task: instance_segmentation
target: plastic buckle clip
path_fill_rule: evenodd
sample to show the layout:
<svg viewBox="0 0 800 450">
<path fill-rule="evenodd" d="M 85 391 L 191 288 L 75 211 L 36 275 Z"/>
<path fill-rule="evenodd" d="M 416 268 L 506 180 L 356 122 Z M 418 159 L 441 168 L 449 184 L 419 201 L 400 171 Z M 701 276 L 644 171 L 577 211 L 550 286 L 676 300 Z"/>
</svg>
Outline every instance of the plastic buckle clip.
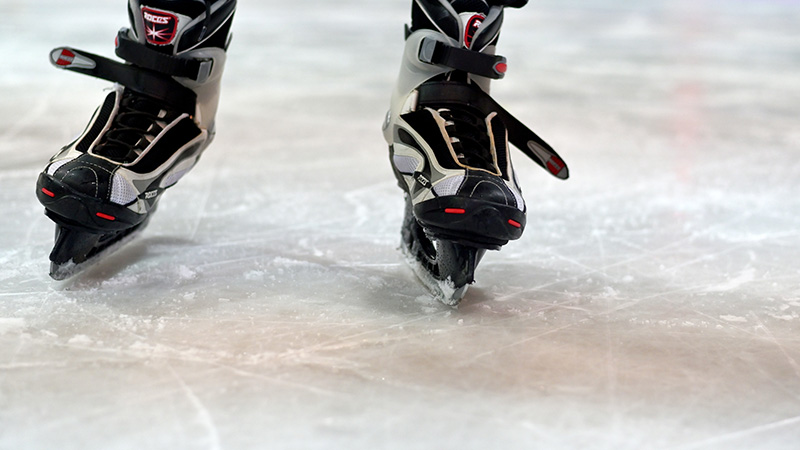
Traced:
<svg viewBox="0 0 800 450">
<path fill-rule="evenodd" d="M 213 59 L 207 58 L 203 58 L 201 59 L 196 59 L 199 63 L 197 74 L 195 81 L 199 83 L 205 83 L 209 78 L 213 69 Z"/>
</svg>

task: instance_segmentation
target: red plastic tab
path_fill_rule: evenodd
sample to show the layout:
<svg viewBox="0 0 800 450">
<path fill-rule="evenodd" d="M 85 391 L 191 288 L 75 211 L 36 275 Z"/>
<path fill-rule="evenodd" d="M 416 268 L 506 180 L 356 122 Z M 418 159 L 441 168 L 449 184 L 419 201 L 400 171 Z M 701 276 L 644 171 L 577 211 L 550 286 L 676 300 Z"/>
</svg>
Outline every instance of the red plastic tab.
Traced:
<svg viewBox="0 0 800 450">
<path fill-rule="evenodd" d="M 55 62 L 56 65 L 63 66 L 68 66 L 72 64 L 76 55 L 71 51 L 67 49 L 62 49 L 61 54 Z"/>
</svg>

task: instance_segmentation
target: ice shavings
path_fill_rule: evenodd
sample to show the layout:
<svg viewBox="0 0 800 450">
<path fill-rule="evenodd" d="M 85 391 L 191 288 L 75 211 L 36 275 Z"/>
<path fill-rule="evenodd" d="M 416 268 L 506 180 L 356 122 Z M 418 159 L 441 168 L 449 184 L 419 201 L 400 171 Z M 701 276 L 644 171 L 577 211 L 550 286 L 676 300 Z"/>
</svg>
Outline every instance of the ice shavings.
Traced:
<svg viewBox="0 0 800 450">
<path fill-rule="evenodd" d="M 737 323 L 747 323 L 748 321 L 745 317 L 741 317 L 733 315 L 721 315 L 718 317 L 723 320 L 728 322 Z"/>
<path fill-rule="evenodd" d="M 190 280 L 196 278 L 197 274 L 197 272 L 184 265 L 182 265 L 177 268 L 177 273 L 180 278 L 184 280 Z"/>
<path fill-rule="evenodd" d="M 73 345 L 80 346 L 84 346 L 91 345 L 93 341 L 90 337 L 82 334 L 74 336 L 67 341 L 68 344 Z"/>
<path fill-rule="evenodd" d="M 724 292 L 736 289 L 745 284 L 755 280 L 755 268 L 747 268 L 741 272 L 738 276 L 729 279 L 725 282 L 710 286 L 703 290 L 706 292 Z"/>
</svg>

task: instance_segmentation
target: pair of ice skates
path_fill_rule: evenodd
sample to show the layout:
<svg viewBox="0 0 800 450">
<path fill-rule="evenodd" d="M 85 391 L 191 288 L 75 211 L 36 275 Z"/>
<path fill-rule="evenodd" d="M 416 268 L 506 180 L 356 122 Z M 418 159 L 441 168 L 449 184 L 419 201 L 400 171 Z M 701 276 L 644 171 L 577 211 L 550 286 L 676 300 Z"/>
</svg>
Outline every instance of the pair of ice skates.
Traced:
<svg viewBox="0 0 800 450">
<path fill-rule="evenodd" d="M 508 148 L 509 141 L 558 178 L 568 178 L 568 169 L 552 148 L 502 108 L 488 94 L 489 80 L 502 78 L 506 69 L 505 58 L 493 55 L 506 6 L 522 7 L 526 0 L 414 0 L 412 8 L 412 26 L 408 28 L 401 70 L 384 127 L 394 172 L 407 200 L 402 232 L 402 248 L 419 278 L 443 303 L 457 305 L 474 277 L 474 270 L 487 249 L 496 250 L 523 234 L 526 208 L 515 177 Z M 55 245 L 51 254 L 51 276 L 57 280 L 73 276 L 134 237 L 145 227 L 163 193 L 191 169 L 213 138 L 215 114 L 236 0 L 129 0 L 130 29 L 122 29 L 117 36 L 116 52 L 124 64 L 71 48 L 58 48 L 50 54 L 55 66 L 115 82 L 115 86 L 81 135 L 53 157 L 37 181 L 37 196 L 56 225 Z"/>
</svg>

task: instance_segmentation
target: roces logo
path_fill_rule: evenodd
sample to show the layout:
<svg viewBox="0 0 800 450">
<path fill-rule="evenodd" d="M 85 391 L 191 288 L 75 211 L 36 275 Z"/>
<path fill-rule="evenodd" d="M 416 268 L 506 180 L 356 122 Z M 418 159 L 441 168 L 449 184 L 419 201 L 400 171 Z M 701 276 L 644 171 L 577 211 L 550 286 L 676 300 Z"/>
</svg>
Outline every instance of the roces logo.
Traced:
<svg viewBox="0 0 800 450">
<path fill-rule="evenodd" d="M 483 22 L 486 18 L 486 16 L 482 14 L 474 14 L 467 22 L 465 28 L 464 40 L 464 44 L 467 49 L 471 48 L 472 42 L 475 35 L 479 30 Z"/>
<path fill-rule="evenodd" d="M 144 7 L 142 12 L 145 28 L 145 36 L 148 43 L 153 45 L 164 46 L 172 44 L 177 31 L 178 19 L 175 15 L 167 12 L 158 11 Z"/>
</svg>

